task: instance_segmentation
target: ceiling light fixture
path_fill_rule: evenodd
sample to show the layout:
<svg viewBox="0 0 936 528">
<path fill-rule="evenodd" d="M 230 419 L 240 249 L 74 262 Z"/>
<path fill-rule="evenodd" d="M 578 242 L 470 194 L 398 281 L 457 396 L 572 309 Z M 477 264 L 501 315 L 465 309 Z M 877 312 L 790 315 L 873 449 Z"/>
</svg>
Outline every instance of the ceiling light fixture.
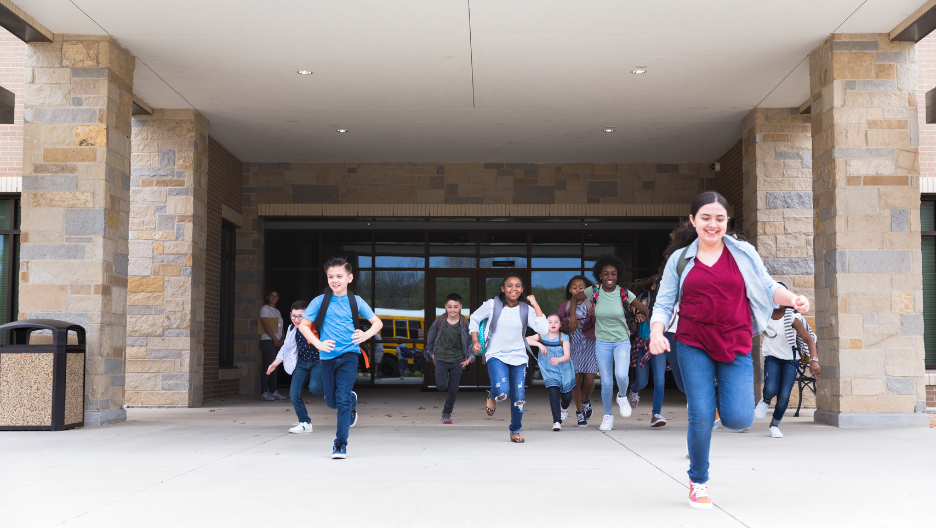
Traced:
<svg viewBox="0 0 936 528">
<path fill-rule="evenodd" d="M 346 133 L 349 131 L 346 129 L 337 129 L 336 131 L 339 133 Z"/>
<path fill-rule="evenodd" d="M 301 75 L 310 75 L 314 72 L 307 70 L 299 70 L 297 73 Z"/>
<path fill-rule="evenodd" d="M 607 133 L 611 133 L 615 131 L 615 128 L 613 127 L 607 127 L 602 130 Z"/>
<path fill-rule="evenodd" d="M 646 66 L 636 66 L 634 70 L 631 71 L 632 74 L 638 75 L 647 73 Z"/>
</svg>

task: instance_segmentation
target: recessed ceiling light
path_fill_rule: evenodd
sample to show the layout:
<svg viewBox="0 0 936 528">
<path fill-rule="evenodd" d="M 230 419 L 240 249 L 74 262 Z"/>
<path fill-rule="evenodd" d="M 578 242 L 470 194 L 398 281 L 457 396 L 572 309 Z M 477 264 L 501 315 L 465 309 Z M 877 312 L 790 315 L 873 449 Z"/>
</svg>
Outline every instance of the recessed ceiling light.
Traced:
<svg viewBox="0 0 936 528">
<path fill-rule="evenodd" d="M 634 70 L 631 71 L 632 74 L 634 74 L 638 75 L 647 73 L 646 66 L 636 66 Z"/>
<path fill-rule="evenodd" d="M 310 75 L 314 72 L 307 70 L 299 70 L 297 73 L 301 75 Z"/>
<path fill-rule="evenodd" d="M 608 127 L 603 129 L 604 132 L 609 133 L 613 132 L 616 130 L 612 127 Z"/>
<path fill-rule="evenodd" d="M 346 129 L 337 129 L 336 131 L 339 133 L 346 133 L 349 131 Z"/>
</svg>

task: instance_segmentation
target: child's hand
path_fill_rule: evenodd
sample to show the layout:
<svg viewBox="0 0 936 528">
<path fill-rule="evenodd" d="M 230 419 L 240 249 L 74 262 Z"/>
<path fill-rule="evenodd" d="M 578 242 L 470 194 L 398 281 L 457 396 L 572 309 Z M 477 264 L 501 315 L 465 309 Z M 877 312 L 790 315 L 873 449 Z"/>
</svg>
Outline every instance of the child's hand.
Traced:
<svg viewBox="0 0 936 528">
<path fill-rule="evenodd" d="M 276 360 L 269 366 L 267 371 L 267 375 L 271 375 L 281 362 L 282 361 Z"/>
<path fill-rule="evenodd" d="M 352 337 L 352 342 L 357 345 L 359 345 L 367 340 L 365 336 L 365 332 L 360 329 L 356 329 Z"/>
<path fill-rule="evenodd" d="M 331 352 L 334 350 L 335 342 L 334 340 L 327 340 L 325 341 L 321 341 L 322 349 L 321 351 L 327 352 Z"/>
<path fill-rule="evenodd" d="M 474 342 L 472 348 L 475 354 L 479 354 L 481 351 L 481 344 L 478 342 Z"/>
<path fill-rule="evenodd" d="M 464 368 L 468 366 L 468 365 L 471 361 L 471 359 L 470 358 L 459 364 Z"/>
<path fill-rule="evenodd" d="M 811 373 L 815 378 L 819 378 L 821 373 L 821 369 L 819 363 L 815 361 L 811 361 L 810 364 L 810 369 Z"/>
<path fill-rule="evenodd" d="M 559 361 L 559 358 L 555 358 L 555 357 L 549 359 L 549 364 L 553 366 L 554 366 L 558 365 Z"/>
</svg>

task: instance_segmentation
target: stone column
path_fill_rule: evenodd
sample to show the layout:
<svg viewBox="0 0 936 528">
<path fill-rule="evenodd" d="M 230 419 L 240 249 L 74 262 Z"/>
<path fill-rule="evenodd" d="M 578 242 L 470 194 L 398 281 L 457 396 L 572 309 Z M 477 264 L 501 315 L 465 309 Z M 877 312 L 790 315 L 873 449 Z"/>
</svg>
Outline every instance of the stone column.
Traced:
<svg viewBox="0 0 936 528">
<path fill-rule="evenodd" d="M 203 400 L 204 282 L 206 231 L 208 152 L 208 120 L 195 109 L 180 110 L 155 110 L 151 116 L 133 116 L 131 181 L 129 291 L 127 325 L 127 406 L 199 406 Z"/>
<path fill-rule="evenodd" d="M 85 424 L 97 424 L 125 420 L 124 399 L 124 368 L 128 251 L 127 247 L 130 180 L 130 122 L 134 57 L 109 37 L 57 35 L 52 43 L 35 43 L 27 45 L 24 131 L 21 268 L 19 302 L 19 318 L 54 318 L 78 323 L 87 329 Z"/>
<path fill-rule="evenodd" d="M 750 242 L 755 245 L 770 274 L 793 291 L 814 299 L 812 202 L 812 160 L 811 119 L 810 115 L 799 115 L 796 108 L 765 109 L 756 107 L 742 121 L 743 155 L 742 159 L 743 185 L 744 232 Z M 763 358 L 760 353 L 761 338 L 755 338 L 755 399 L 760 399 L 763 383 Z M 815 327 L 813 315 L 806 314 L 811 324 Z"/>
<path fill-rule="evenodd" d="M 919 178 L 915 46 L 910 43 L 890 41 L 887 35 L 834 34 L 810 54 L 813 148 L 813 182 L 816 267 L 817 322 L 822 373 L 815 420 L 841 426 L 928 426 L 925 407 Z"/>
</svg>

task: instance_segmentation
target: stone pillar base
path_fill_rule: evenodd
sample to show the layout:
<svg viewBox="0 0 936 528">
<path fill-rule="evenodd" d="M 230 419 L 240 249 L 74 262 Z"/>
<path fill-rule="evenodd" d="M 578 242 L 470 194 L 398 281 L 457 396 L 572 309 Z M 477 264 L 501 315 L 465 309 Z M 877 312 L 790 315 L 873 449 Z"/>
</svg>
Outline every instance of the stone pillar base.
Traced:
<svg viewBox="0 0 936 528">
<path fill-rule="evenodd" d="M 118 422 L 123 422 L 127 420 L 127 413 L 125 409 L 115 409 L 117 410 L 97 411 L 84 411 L 84 426 L 101 425 Z"/>
<path fill-rule="evenodd" d="M 929 415 L 923 413 L 846 413 L 823 410 L 816 410 L 814 416 L 814 421 L 838 427 L 930 427 Z"/>
</svg>

